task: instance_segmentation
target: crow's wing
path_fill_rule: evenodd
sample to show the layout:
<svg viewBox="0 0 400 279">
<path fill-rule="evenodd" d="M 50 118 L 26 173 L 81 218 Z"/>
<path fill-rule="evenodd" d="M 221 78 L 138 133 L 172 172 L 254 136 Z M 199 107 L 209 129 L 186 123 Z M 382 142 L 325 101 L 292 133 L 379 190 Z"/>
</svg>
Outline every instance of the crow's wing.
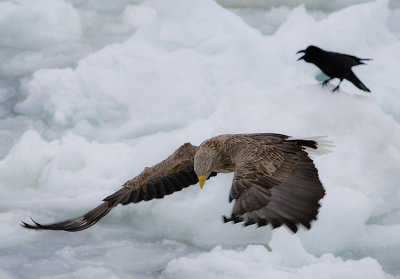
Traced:
<svg viewBox="0 0 400 279">
<path fill-rule="evenodd" d="M 350 60 L 348 61 L 352 61 L 352 66 L 354 66 L 364 64 L 366 64 L 361 61 L 368 61 L 373 59 L 369 58 L 360 58 L 355 56 L 344 54 L 342 55 L 348 59 Z"/>
</svg>

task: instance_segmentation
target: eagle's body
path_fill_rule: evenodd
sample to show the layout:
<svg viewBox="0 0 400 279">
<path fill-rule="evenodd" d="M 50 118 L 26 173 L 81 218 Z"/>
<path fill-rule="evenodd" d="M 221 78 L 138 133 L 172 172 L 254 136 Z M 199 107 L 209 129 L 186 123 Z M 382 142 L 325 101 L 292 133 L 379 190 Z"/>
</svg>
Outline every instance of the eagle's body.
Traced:
<svg viewBox="0 0 400 279">
<path fill-rule="evenodd" d="M 120 190 L 105 198 L 102 204 L 83 216 L 63 222 L 47 225 L 23 223 L 24 228 L 75 231 L 86 229 L 94 224 L 103 217 L 114 207 L 119 204 L 135 203 L 160 198 L 199 182 L 202 188 L 205 180 L 219 173 L 225 173 L 234 172 L 234 177 L 229 198 L 229 202 L 235 200 L 231 218 L 224 217 L 225 221 L 243 222 L 247 225 L 256 224 L 260 226 L 271 224 L 274 228 L 286 224 L 292 231 L 297 232 L 297 224 L 301 224 L 310 229 L 310 222 L 315 219 L 320 206 L 319 201 L 324 195 L 325 191 L 319 179 L 317 170 L 305 149 L 317 149 L 318 142 L 311 140 L 296 140 L 280 134 L 233 134 L 214 137 L 205 141 L 198 147 L 185 143 L 166 159 L 152 167 L 146 168 L 136 177 L 126 182 Z"/>
</svg>

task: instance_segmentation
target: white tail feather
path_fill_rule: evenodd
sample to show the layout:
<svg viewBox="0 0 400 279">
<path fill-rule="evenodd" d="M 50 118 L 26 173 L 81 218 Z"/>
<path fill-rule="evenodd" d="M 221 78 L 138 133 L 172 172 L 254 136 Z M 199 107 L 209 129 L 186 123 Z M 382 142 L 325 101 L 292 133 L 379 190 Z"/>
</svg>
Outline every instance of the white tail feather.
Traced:
<svg viewBox="0 0 400 279">
<path fill-rule="evenodd" d="M 314 137 L 298 138 L 296 139 L 303 140 L 311 140 L 317 142 L 317 149 L 315 149 L 308 147 L 304 147 L 304 150 L 311 156 L 318 156 L 328 154 L 332 152 L 330 149 L 334 148 L 335 146 L 332 141 L 328 140 L 326 136 L 312 136 Z M 295 140 L 295 138 L 291 137 L 290 136 L 289 140 Z"/>
<path fill-rule="evenodd" d="M 328 136 L 316 136 L 312 137 L 302 138 L 304 140 L 312 140 L 316 142 L 317 142 L 317 149 L 309 148 L 310 147 L 305 147 L 305 151 L 310 155 L 312 156 L 316 156 L 328 154 L 332 152 L 331 149 L 335 147 L 335 146 L 332 141 L 328 140 L 327 137 Z"/>
</svg>

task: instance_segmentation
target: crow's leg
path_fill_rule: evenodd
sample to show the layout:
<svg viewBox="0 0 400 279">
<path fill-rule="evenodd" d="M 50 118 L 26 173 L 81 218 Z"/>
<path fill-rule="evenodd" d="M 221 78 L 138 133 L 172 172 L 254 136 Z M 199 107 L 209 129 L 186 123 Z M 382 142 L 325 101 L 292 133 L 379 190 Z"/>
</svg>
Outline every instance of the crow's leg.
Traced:
<svg viewBox="0 0 400 279">
<path fill-rule="evenodd" d="M 339 90 L 339 87 L 341 83 L 343 80 L 343 78 L 341 78 L 339 84 L 331 91 L 334 92 Z"/>
<path fill-rule="evenodd" d="M 330 81 L 334 78 L 329 78 L 325 80 L 321 83 L 322 87 L 328 86 L 327 85 L 329 82 Z"/>
</svg>

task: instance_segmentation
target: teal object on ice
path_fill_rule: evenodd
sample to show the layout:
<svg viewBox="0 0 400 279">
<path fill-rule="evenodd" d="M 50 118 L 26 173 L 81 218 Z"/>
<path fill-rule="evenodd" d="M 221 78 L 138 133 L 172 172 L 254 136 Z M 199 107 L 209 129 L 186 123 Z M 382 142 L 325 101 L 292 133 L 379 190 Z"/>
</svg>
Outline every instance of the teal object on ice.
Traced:
<svg viewBox="0 0 400 279">
<path fill-rule="evenodd" d="M 315 79 L 320 82 L 322 82 L 328 79 L 329 79 L 329 77 L 323 73 L 322 72 L 320 73 L 319 74 L 315 76 Z"/>
</svg>

